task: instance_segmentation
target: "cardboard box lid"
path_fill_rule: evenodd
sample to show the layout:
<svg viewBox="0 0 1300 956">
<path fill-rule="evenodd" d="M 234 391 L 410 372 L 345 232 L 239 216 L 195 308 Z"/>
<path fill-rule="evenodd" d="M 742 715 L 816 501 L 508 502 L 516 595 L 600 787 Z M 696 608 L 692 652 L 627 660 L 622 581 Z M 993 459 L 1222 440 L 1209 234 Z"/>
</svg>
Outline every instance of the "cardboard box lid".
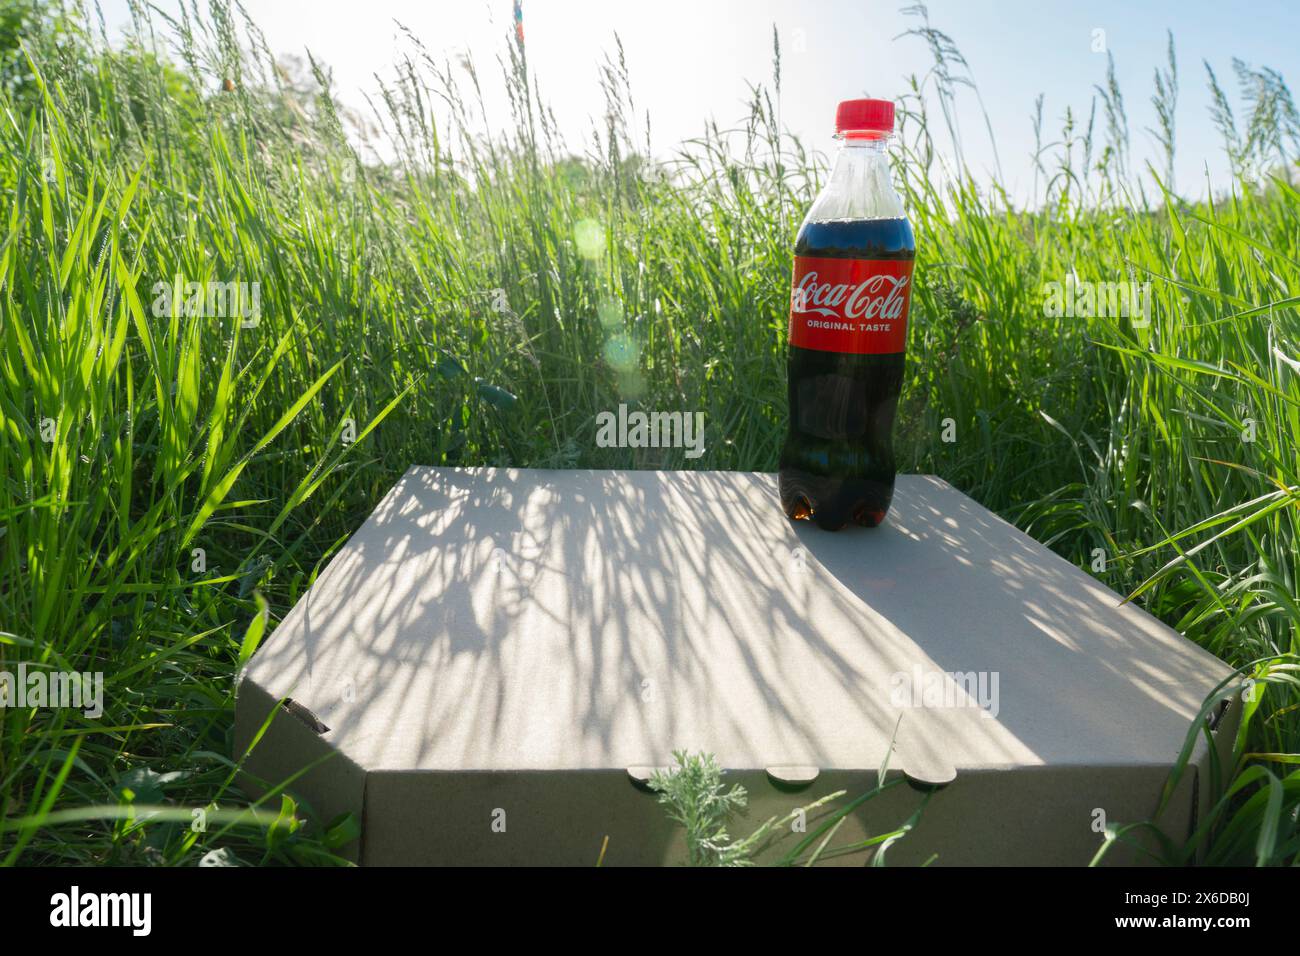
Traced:
<svg viewBox="0 0 1300 956">
<path fill-rule="evenodd" d="M 901 476 L 885 526 L 831 533 L 783 517 L 772 475 L 711 472 L 557 471 L 413 467 L 408 471 L 252 659 L 244 677 L 271 698 L 291 697 L 330 728 L 323 738 L 362 770 L 560 770 L 662 767 L 676 748 L 712 751 L 726 768 L 766 768 L 797 781 L 818 769 L 876 769 L 896 740 L 891 766 L 939 783 L 956 770 L 1027 766 L 1170 766 L 1205 695 L 1230 671 L 1222 663 L 936 477 Z M 957 684 L 971 674 L 984 677 L 985 709 Z"/>
</svg>

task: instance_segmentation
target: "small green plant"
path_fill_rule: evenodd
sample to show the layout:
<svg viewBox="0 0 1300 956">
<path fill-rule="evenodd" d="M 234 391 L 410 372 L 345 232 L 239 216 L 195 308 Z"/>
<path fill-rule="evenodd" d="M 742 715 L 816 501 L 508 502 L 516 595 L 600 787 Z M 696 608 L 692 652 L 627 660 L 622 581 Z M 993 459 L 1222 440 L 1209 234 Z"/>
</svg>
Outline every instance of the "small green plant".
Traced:
<svg viewBox="0 0 1300 956">
<path fill-rule="evenodd" d="M 745 811 L 748 801 L 747 791 L 742 786 L 734 785 L 728 790 L 722 782 L 722 771 L 712 754 L 689 755 L 684 751 L 674 751 L 676 766 L 668 771 L 655 771 L 649 786 L 658 793 L 658 802 L 665 807 L 668 817 L 685 829 L 689 856 L 688 861 L 690 866 L 729 866 L 746 865 L 748 857 L 738 851 L 726 828 L 732 817 Z"/>
<path fill-rule="evenodd" d="M 849 815 L 870 798 L 904 781 L 900 778 L 885 782 L 846 804 L 832 806 L 848 793 L 840 789 L 780 817 L 771 816 L 744 838 L 732 838 L 727 829 L 735 816 L 744 814 L 748 807 L 748 792 L 739 784 L 727 788 L 723 781 L 723 772 L 712 753 L 691 754 L 681 750 L 674 752 L 675 767 L 654 772 L 649 784 L 670 819 L 685 829 L 689 866 L 750 867 L 793 834 L 789 827 L 798 818 L 813 822 L 816 812 L 825 809 L 825 815 L 815 821 L 817 825 L 794 846 L 772 860 L 774 866 L 810 866 L 822 860 L 854 853 L 870 853 L 871 865 L 884 865 L 886 850 L 914 828 L 932 792 L 924 794 L 916 811 L 902 826 L 886 833 L 851 844 L 830 848 L 829 843 Z M 884 766 L 877 777 L 884 781 Z"/>
</svg>

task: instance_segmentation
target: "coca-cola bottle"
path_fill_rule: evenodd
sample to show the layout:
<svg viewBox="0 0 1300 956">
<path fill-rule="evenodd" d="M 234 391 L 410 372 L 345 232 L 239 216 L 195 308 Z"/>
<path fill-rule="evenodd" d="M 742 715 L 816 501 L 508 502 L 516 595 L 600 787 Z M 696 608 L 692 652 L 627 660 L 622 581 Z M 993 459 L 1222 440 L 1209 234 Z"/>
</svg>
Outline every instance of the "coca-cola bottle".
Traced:
<svg viewBox="0 0 1300 956">
<path fill-rule="evenodd" d="M 893 130 L 894 105 L 886 100 L 858 99 L 839 103 L 835 126 L 840 145 L 833 171 L 805 217 L 796 239 L 789 324 L 788 373 L 789 429 L 780 460 L 780 499 L 790 519 L 812 519 L 822 528 L 837 530 L 849 523 L 878 526 L 890 506 L 895 478 L 892 432 L 904 371 L 907 324 L 915 250 L 913 233 L 891 179 L 886 147 Z"/>
</svg>

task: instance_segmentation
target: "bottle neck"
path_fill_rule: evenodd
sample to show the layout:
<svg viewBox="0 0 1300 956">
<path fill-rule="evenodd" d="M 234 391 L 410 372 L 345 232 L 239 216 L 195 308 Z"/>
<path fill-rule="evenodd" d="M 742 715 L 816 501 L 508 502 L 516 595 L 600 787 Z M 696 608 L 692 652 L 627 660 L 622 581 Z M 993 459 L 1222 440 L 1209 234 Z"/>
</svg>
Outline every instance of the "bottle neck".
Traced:
<svg viewBox="0 0 1300 956">
<path fill-rule="evenodd" d="M 838 151 L 840 155 L 850 151 L 857 155 L 878 155 L 883 156 L 887 155 L 888 138 L 868 138 L 860 136 L 840 138 Z"/>
<path fill-rule="evenodd" d="M 830 176 L 808 213 L 805 222 L 845 219 L 892 219 L 904 217 L 902 202 L 893 186 L 887 148 L 888 139 L 851 138 L 841 140 Z"/>
</svg>

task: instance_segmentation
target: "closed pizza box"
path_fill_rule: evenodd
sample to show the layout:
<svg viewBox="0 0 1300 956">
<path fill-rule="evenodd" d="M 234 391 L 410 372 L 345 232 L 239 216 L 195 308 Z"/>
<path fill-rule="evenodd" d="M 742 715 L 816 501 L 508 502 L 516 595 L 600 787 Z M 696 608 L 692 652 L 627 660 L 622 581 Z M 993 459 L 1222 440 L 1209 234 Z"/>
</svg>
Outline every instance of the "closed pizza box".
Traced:
<svg viewBox="0 0 1300 956">
<path fill-rule="evenodd" d="M 410 468 L 251 659 L 238 690 L 237 753 L 248 750 L 245 783 L 254 790 L 286 780 L 322 820 L 351 811 L 361 835 L 346 851 L 362 865 L 659 865 L 685 861 L 684 833 L 669 821 L 646 781 L 679 750 L 710 753 L 749 794 L 749 812 L 728 828 L 734 836 L 841 789 L 840 806 L 897 779 L 848 814 L 831 846 L 846 846 L 894 830 L 926 802 L 913 830 L 889 849 L 888 863 L 1086 865 L 1101 845 L 1103 827 L 1150 818 L 1204 699 L 1231 673 L 1224 664 L 1007 523 L 936 477 L 902 475 L 885 525 L 830 534 L 781 514 L 773 475 L 715 472 Z M 1226 747 L 1238 717 L 1235 705 L 1213 715 L 1158 822 L 1169 837 L 1184 840 L 1206 800 L 1210 751 Z M 1132 851 L 1109 861 L 1142 862 Z M 862 853 L 832 858 L 861 864 Z"/>
</svg>

